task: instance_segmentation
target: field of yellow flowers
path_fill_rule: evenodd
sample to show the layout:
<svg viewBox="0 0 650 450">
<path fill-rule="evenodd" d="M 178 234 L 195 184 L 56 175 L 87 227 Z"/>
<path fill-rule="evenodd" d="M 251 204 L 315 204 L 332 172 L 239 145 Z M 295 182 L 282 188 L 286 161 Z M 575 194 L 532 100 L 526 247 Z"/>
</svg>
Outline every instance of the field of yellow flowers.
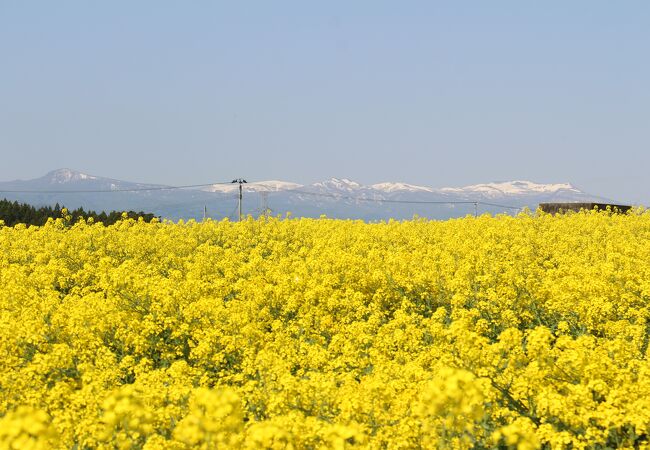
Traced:
<svg viewBox="0 0 650 450">
<path fill-rule="evenodd" d="M 312 449 L 377 448 L 645 448 L 650 434 L 650 365 L 647 358 L 650 311 L 650 212 L 638 211 L 625 215 L 589 212 L 558 216 L 531 213 L 440 221 L 418 220 L 370 224 L 359 221 L 266 218 L 241 222 L 146 223 L 128 219 L 111 226 L 57 219 L 42 227 L 0 227 L 0 448 L 143 448 L 147 449 L 234 448 Z"/>
</svg>

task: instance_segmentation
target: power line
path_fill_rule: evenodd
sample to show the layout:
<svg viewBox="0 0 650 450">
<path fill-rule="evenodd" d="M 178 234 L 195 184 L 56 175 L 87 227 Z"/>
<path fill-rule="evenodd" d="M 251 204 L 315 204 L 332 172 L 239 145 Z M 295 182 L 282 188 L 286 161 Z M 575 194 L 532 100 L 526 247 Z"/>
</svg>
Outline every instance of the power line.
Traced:
<svg viewBox="0 0 650 450">
<path fill-rule="evenodd" d="M 387 203 L 396 204 L 411 204 L 454 205 L 458 204 L 491 206 L 505 209 L 516 210 L 520 210 L 523 208 L 513 206 L 489 202 L 468 200 L 452 201 L 405 200 L 386 199 L 382 199 L 335 194 L 321 193 L 289 188 L 265 192 L 272 194 L 282 192 L 292 192 L 298 194 L 330 198 L 337 200 L 348 200 L 362 202 Z M 118 189 L 106 190 L 98 189 L 76 190 L 0 190 L 0 193 L 46 194 L 73 194 L 96 193 L 118 193 L 158 191 L 187 189 L 205 187 L 216 185 L 230 185 L 237 183 L 241 193 L 243 180 L 238 179 L 230 182 L 219 182 L 189 185 L 167 186 L 161 186 L 141 188 Z M 263 186 L 265 183 L 253 183 Z"/>
<path fill-rule="evenodd" d="M 239 206 L 239 204 L 236 204 L 234 209 L 233 210 L 227 217 L 234 220 L 234 217 L 238 210 Z"/>
<path fill-rule="evenodd" d="M 479 201 L 475 203 L 477 203 L 480 205 L 491 206 L 515 210 L 519 210 L 523 209 L 522 207 L 518 207 L 500 204 Z"/>
<path fill-rule="evenodd" d="M 155 202 L 152 206 L 157 207 L 161 207 L 161 206 L 174 208 L 178 207 L 187 206 L 191 206 L 191 207 L 199 205 L 205 205 L 206 201 L 205 197 L 200 199 L 169 203 L 164 201 L 159 201 Z M 222 197 L 218 200 L 236 200 L 236 196 L 229 195 L 228 196 Z M 208 205 L 213 206 L 213 203 L 208 203 Z M 212 202 L 215 200 L 211 200 Z"/>
<path fill-rule="evenodd" d="M 472 201 L 457 201 L 453 202 L 447 201 L 421 201 L 381 199 L 376 199 L 365 197 L 357 197 L 344 195 L 334 194 L 317 193 L 306 191 L 292 190 L 288 190 L 296 193 L 310 195 L 326 197 L 337 199 L 342 199 L 360 201 L 370 202 L 387 203 L 398 203 L 421 204 L 447 204 L 451 203 L 470 204 L 477 203 Z"/>
<path fill-rule="evenodd" d="M 416 200 L 405 200 L 383 199 L 379 199 L 364 197 L 359 197 L 335 194 L 330 194 L 313 192 L 294 189 L 284 189 L 286 190 L 271 191 L 271 193 L 280 192 L 292 192 L 301 194 L 331 198 L 335 199 L 360 201 L 365 202 L 387 203 L 406 204 L 460 204 L 481 205 L 497 207 L 506 209 L 519 210 L 523 208 L 513 206 L 479 201 L 464 200 L 462 201 L 428 201 L 424 200 L 420 201 Z"/>
<path fill-rule="evenodd" d="M 143 188 L 118 189 L 106 190 L 97 189 L 79 190 L 0 190 L 0 193 L 23 193 L 46 194 L 69 194 L 92 193 L 108 193 L 131 192 L 154 191 L 172 190 L 205 187 L 216 185 L 230 185 L 230 182 L 218 182 L 214 183 L 210 183 L 189 185 L 171 186 L 163 186 Z"/>
</svg>

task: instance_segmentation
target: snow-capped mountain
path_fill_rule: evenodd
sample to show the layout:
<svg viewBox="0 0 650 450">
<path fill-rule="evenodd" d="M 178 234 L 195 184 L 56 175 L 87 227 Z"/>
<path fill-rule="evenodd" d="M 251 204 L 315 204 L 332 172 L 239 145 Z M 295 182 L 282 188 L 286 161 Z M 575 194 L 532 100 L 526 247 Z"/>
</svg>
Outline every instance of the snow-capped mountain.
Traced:
<svg viewBox="0 0 650 450">
<path fill-rule="evenodd" d="M 323 192 L 327 191 L 332 192 L 336 191 L 339 192 L 345 192 L 347 193 L 357 191 L 362 189 L 364 187 L 362 185 L 354 181 L 344 178 L 341 179 L 337 178 L 331 178 L 321 182 L 314 183 L 310 186 L 313 190 L 317 190 Z"/>
<path fill-rule="evenodd" d="M 246 192 L 269 192 L 284 191 L 293 189 L 297 189 L 303 186 L 303 185 L 295 183 L 275 180 L 266 181 L 247 183 L 243 184 L 243 190 Z M 200 189 L 207 192 L 215 192 L 228 193 L 238 191 L 238 183 L 220 183 L 218 184 L 214 184 Z"/>
<path fill-rule="evenodd" d="M 387 182 L 380 183 L 371 185 L 373 189 L 384 192 L 435 192 L 432 188 L 428 187 L 415 185 L 399 182 L 395 183 Z"/>
<path fill-rule="evenodd" d="M 440 219 L 463 216 L 474 212 L 513 213 L 524 207 L 536 208 L 538 203 L 552 201 L 608 201 L 584 192 L 569 183 L 542 184 L 529 181 L 494 182 L 460 187 L 447 187 L 437 188 L 400 182 L 385 182 L 366 185 L 344 178 L 332 178 L 327 180 L 306 185 L 286 181 L 272 180 L 247 183 L 242 186 L 244 194 L 243 209 L 246 214 L 258 215 L 263 211 L 275 215 L 290 212 L 293 216 L 316 217 L 322 216 L 373 220 L 410 218 L 414 215 Z M 193 189 L 179 189 L 169 186 L 138 183 L 107 178 L 67 169 L 58 169 L 36 179 L 0 182 L 0 197 L 38 205 L 58 203 L 71 208 L 80 206 L 93 210 L 131 210 L 151 212 L 163 217 L 173 219 L 202 218 L 206 209 L 209 216 L 218 219 L 232 215 L 237 208 L 238 183 L 213 184 Z"/>
<path fill-rule="evenodd" d="M 35 179 L 0 182 L 0 197 L 23 202 L 38 206 L 59 204 L 71 208 L 82 207 L 87 210 L 129 210 L 151 212 L 161 216 L 173 218 L 189 217 L 193 215 L 195 204 L 203 204 L 208 200 L 213 199 L 216 195 L 196 191 L 163 189 L 167 186 L 126 181 L 92 175 L 69 169 L 57 169 Z"/>
<path fill-rule="evenodd" d="M 96 180 L 97 177 L 68 169 L 64 168 L 64 169 L 55 170 L 45 175 L 45 178 L 48 179 L 50 184 L 60 184 L 67 183 L 75 181 L 88 180 Z"/>
<path fill-rule="evenodd" d="M 159 187 L 162 185 L 155 185 L 131 182 L 102 177 L 87 174 L 67 168 L 52 171 L 39 178 L 28 180 L 17 180 L 5 182 L 0 182 L 0 188 L 11 190 L 36 190 L 41 191 L 64 190 L 118 190 Z"/>
<path fill-rule="evenodd" d="M 457 188 L 452 188 L 448 187 L 440 189 L 440 191 L 450 193 L 470 195 L 482 195 L 490 197 L 502 197 L 514 195 L 523 195 L 554 194 L 563 192 L 578 193 L 582 192 L 569 183 L 549 184 L 540 184 L 527 181 L 510 181 L 508 182 L 501 182 L 480 184 Z"/>
</svg>

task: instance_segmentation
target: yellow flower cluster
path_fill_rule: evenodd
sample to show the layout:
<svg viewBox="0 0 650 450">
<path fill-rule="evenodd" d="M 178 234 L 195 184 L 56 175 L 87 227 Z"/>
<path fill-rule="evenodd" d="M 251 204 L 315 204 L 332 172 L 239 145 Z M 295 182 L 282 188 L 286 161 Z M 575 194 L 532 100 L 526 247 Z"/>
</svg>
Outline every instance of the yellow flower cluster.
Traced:
<svg viewBox="0 0 650 450">
<path fill-rule="evenodd" d="M 588 212 L 558 216 L 528 213 L 513 217 L 471 217 L 443 222 L 419 220 L 368 224 L 360 221 L 266 218 L 236 222 L 147 223 L 126 219 L 108 227 L 99 224 L 53 220 L 43 227 L 0 227 L 0 449 L 53 448 L 185 449 L 196 448 L 342 449 L 353 448 L 646 448 L 650 438 L 650 367 L 647 356 L 650 333 L 650 213 L 639 210 L 626 215 Z"/>
</svg>

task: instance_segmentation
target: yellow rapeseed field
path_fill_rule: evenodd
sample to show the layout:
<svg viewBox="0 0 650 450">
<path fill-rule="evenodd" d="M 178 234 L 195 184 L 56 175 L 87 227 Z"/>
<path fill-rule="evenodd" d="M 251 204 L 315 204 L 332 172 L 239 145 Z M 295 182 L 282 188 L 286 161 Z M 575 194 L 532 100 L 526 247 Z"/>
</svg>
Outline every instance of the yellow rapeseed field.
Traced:
<svg viewBox="0 0 650 450">
<path fill-rule="evenodd" d="M 646 448 L 650 433 L 650 365 L 647 359 L 650 311 L 650 213 L 638 210 L 626 215 L 590 212 L 558 216 L 530 213 L 440 221 L 417 220 L 373 224 L 325 219 L 250 219 L 243 222 L 159 223 L 125 220 L 110 226 L 57 219 L 42 227 L 0 227 L 0 449 L 42 448 L 109 449 L 271 448 L 275 449 L 414 448 Z"/>
</svg>

